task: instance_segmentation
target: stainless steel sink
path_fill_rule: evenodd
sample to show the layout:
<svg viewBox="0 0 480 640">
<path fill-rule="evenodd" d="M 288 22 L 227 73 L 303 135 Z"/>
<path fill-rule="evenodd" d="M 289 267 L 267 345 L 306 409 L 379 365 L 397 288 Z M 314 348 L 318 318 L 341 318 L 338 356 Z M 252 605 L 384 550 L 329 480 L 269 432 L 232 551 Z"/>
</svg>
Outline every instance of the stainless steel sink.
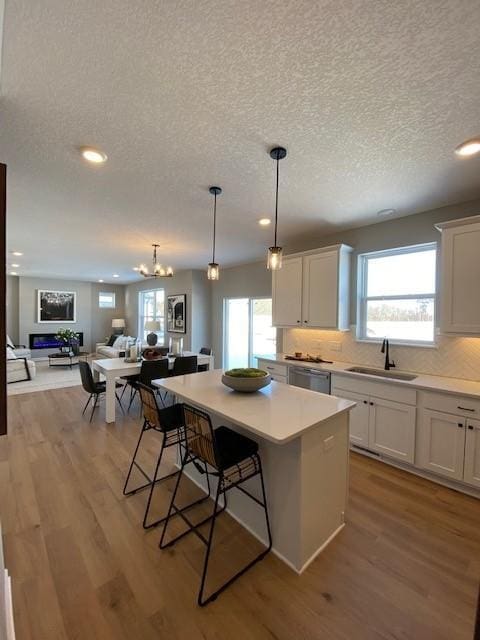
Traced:
<svg viewBox="0 0 480 640">
<path fill-rule="evenodd" d="M 412 374 L 402 373 L 389 370 L 377 369 L 365 367 L 351 367 L 346 371 L 357 373 L 376 376 L 384 378 L 394 379 L 406 381 L 411 381 L 417 378 L 417 376 Z"/>
</svg>

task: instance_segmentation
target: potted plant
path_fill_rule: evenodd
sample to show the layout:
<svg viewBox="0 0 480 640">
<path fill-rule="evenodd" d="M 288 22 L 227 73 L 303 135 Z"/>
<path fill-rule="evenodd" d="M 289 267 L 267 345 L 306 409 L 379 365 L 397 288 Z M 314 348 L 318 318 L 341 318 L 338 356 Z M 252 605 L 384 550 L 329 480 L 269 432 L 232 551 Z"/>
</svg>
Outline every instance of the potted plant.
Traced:
<svg viewBox="0 0 480 640">
<path fill-rule="evenodd" d="M 78 355 L 79 341 L 79 334 L 71 329 L 59 329 L 56 334 L 55 338 L 63 343 L 60 349 L 63 352 L 68 353 L 72 352 Z"/>
</svg>

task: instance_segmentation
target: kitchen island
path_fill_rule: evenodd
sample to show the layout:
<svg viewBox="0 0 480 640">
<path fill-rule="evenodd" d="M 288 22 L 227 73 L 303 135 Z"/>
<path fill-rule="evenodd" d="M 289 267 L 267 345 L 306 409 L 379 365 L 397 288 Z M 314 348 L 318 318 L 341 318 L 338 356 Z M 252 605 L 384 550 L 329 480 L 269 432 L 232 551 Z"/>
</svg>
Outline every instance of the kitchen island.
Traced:
<svg viewBox="0 0 480 640">
<path fill-rule="evenodd" d="M 154 381 L 156 386 L 175 395 L 178 400 L 194 405 L 208 412 L 215 427 L 222 424 L 234 429 L 258 442 L 264 469 L 268 506 L 272 529 L 273 551 L 293 569 L 300 574 L 344 526 L 348 491 L 349 411 L 355 406 L 354 402 L 275 382 L 253 394 L 238 393 L 224 386 L 221 381 L 222 370 L 204 372 Z M 263 515 L 255 504 L 235 489 L 228 495 L 228 511 L 259 539 L 266 541 Z M 190 464 L 188 474 L 191 479 L 205 487 L 204 477 Z M 259 495 L 258 479 L 253 479 L 248 487 L 255 495 Z"/>
</svg>

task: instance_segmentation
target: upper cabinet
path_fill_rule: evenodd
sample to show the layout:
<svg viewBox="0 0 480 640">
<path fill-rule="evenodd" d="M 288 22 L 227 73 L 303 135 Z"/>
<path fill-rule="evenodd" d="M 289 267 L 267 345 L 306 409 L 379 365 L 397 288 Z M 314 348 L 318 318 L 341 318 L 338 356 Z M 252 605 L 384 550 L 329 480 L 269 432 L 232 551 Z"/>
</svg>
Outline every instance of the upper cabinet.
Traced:
<svg viewBox="0 0 480 640">
<path fill-rule="evenodd" d="M 480 280 L 480 216 L 474 216 L 435 225 L 442 232 L 441 255 L 441 289 L 440 324 L 442 332 L 460 335 L 480 335 L 480 296 L 478 287 Z"/>
<path fill-rule="evenodd" d="M 273 318 L 273 325 L 279 327 L 306 327 L 345 330 L 349 330 L 349 293 L 351 248 L 345 245 L 334 246 L 284 257 L 281 269 L 273 272 L 272 290 Z"/>
</svg>

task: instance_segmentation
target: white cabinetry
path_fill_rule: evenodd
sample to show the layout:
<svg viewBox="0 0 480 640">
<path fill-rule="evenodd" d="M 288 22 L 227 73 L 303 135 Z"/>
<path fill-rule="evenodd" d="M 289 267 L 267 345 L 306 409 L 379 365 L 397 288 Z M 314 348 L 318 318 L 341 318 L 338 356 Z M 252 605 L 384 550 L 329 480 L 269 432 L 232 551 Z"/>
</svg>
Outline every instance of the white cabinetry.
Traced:
<svg viewBox="0 0 480 640">
<path fill-rule="evenodd" d="M 357 405 L 351 413 L 350 428 L 350 441 L 354 444 L 396 459 L 413 464 L 415 452 L 416 400 L 416 391 L 412 389 L 403 389 L 390 384 L 372 382 L 350 378 L 339 375 L 332 375 L 332 395 L 357 401 Z"/>
<path fill-rule="evenodd" d="M 461 335 L 480 335 L 480 296 L 478 292 L 478 284 L 480 280 L 480 215 L 435 225 L 442 232 L 441 255 L 441 286 L 440 290 L 441 308 L 441 332 Z"/>
<path fill-rule="evenodd" d="M 417 466 L 429 470 L 446 477 L 480 487 L 480 420 L 469 416 L 480 414 L 480 401 L 455 396 L 432 393 L 419 393 L 419 400 L 420 409 L 419 416 Z"/>
<path fill-rule="evenodd" d="M 259 358 L 257 361 L 257 366 L 261 369 L 266 371 L 270 373 L 271 379 L 277 382 L 281 382 L 286 384 L 288 380 L 288 370 L 287 366 L 277 363 L 272 363 L 271 361 L 263 360 Z"/>
<path fill-rule="evenodd" d="M 334 246 L 284 257 L 282 269 L 273 272 L 272 287 L 272 313 L 274 326 L 285 327 L 307 327 L 347 330 L 349 326 L 349 289 L 351 248 L 344 245 Z"/>
</svg>

